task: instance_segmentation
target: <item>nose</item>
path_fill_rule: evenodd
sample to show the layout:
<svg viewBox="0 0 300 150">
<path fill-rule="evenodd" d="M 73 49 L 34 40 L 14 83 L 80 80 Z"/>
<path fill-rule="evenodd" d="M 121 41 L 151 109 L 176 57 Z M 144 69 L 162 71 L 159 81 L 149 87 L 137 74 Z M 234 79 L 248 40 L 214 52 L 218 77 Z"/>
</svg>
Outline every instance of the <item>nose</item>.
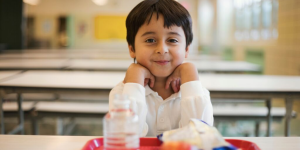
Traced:
<svg viewBox="0 0 300 150">
<path fill-rule="evenodd" d="M 156 53 L 159 54 L 164 54 L 168 53 L 169 49 L 168 51 L 168 47 L 164 42 L 160 42 L 157 44 Z"/>
</svg>

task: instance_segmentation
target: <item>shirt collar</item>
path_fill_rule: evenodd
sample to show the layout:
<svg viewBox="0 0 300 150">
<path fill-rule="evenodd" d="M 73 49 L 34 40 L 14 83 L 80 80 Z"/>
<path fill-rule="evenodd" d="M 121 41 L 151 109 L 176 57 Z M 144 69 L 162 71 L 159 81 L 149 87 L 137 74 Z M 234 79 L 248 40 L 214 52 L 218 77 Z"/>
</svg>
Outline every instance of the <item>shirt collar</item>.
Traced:
<svg viewBox="0 0 300 150">
<path fill-rule="evenodd" d="M 147 84 L 145 87 L 145 92 L 146 96 L 147 96 L 153 93 L 157 93 L 151 89 Z"/>
<path fill-rule="evenodd" d="M 145 95 L 147 96 L 151 94 L 155 94 L 158 95 L 158 93 L 154 91 L 147 85 L 145 87 Z M 174 98 L 181 97 L 181 90 L 179 90 L 179 92 L 173 94 L 167 99 L 171 98 Z"/>
</svg>

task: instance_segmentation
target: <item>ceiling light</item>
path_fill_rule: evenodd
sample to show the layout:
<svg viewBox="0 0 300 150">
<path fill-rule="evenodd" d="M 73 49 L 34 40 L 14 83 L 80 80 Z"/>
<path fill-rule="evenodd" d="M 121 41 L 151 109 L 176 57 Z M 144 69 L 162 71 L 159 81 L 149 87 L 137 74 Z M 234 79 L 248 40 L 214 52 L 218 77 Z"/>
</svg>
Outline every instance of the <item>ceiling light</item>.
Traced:
<svg viewBox="0 0 300 150">
<path fill-rule="evenodd" d="M 31 5 L 38 5 L 40 1 L 41 0 L 23 0 L 24 3 Z"/>
<path fill-rule="evenodd" d="M 107 2 L 107 0 L 91 0 L 97 5 L 102 6 L 106 4 Z"/>
</svg>

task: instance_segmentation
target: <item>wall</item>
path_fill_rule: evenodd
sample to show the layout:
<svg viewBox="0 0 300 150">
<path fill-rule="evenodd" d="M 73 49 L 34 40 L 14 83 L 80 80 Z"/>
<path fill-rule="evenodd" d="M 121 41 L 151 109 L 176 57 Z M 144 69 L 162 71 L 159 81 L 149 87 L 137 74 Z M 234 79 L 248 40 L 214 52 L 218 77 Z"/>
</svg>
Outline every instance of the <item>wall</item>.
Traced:
<svg viewBox="0 0 300 150">
<path fill-rule="evenodd" d="M 238 41 L 234 40 L 233 46 L 235 51 L 235 60 L 245 60 L 245 49 L 250 47 L 251 48 L 264 49 L 265 55 L 265 68 L 264 73 L 268 75 L 300 75 L 300 29 L 300 11 L 299 7 L 300 7 L 300 0 L 278 0 L 279 4 L 278 17 L 278 38 L 276 39 L 253 41 L 252 40 L 246 41 Z"/>
<path fill-rule="evenodd" d="M 51 39 L 51 48 L 58 48 L 57 41 L 58 36 L 56 32 L 57 18 L 60 16 L 65 16 L 70 17 L 71 25 L 71 30 L 69 34 L 74 35 L 70 38 L 72 39 L 71 44 L 69 48 L 81 48 L 114 49 L 127 49 L 127 44 L 126 39 L 96 40 L 94 36 L 95 29 L 94 22 L 95 17 L 100 15 L 107 16 L 127 16 L 131 9 L 138 4 L 142 0 L 132 0 L 128 1 L 122 0 L 109 0 L 105 6 L 97 6 L 90 0 L 41 0 L 40 4 L 36 6 L 29 5 L 25 5 L 26 10 L 25 12 L 26 16 L 37 16 L 36 26 L 38 30 L 42 29 L 42 23 L 40 21 L 44 20 L 48 20 L 54 29 L 47 33 L 40 33 L 44 31 L 37 31 L 36 36 L 39 38 L 43 38 L 47 37 Z M 190 48 L 191 53 L 197 52 L 198 43 L 197 30 L 197 0 L 182 0 L 178 1 L 185 5 L 188 9 L 193 19 L 194 40 Z M 83 26 L 85 31 L 82 35 L 78 30 L 82 30 Z M 125 21 L 124 24 L 125 27 Z"/>
</svg>

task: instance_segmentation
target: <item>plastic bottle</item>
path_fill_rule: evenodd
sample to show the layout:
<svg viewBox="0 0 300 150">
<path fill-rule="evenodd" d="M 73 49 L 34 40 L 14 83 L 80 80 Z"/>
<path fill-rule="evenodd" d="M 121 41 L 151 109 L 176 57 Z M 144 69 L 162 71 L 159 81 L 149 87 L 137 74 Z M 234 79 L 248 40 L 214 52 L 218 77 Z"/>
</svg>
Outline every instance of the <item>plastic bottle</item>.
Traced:
<svg viewBox="0 0 300 150">
<path fill-rule="evenodd" d="M 104 145 L 104 149 L 109 150 L 119 149 L 128 150 L 137 150 L 139 147 L 139 126 L 138 117 L 130 108 L 130 100 L 129 100 L 127 95 L 115 95 L 114 100 L 114 109 L 110 111 L 110 112 L 106 114 L 103 120 Z"/>
</svg>

